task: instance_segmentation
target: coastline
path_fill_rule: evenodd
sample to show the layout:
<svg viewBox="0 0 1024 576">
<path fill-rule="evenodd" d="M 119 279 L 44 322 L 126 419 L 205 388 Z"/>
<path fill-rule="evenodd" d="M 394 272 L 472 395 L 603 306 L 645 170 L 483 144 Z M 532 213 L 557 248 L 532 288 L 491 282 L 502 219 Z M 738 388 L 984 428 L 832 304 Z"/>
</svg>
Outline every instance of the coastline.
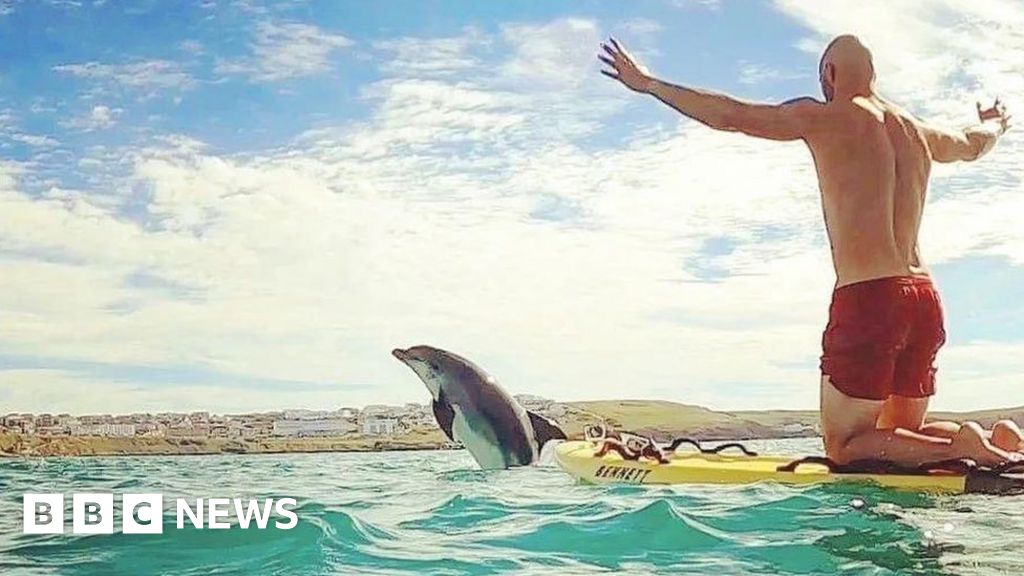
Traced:
<svg viewBox="0 0 1024 576">
<path fill-rule="evenodd" d="M 331 437 L 268 437 L 248 440 L 213 437 L 175 438 L 141 436 L 127 437 L 55 436 L 26 435 L 12 432 L 0 433 L 0 457 L 179 456 L 185 455 L 262 454 L 371 452 L 457 449 L 435 425 L 419 427 L 386 436 L 368 436 L 353 434 Z M 565 403 L 559 423 L 571 439 L 582 438 L 586 425 L 602 422 L 612 429 L 650 436 L 663 440 L 685 436 L 707 441 L 819 437 L 818 412 L 777 410 L 721 412 L 702 407 L 663 401 L 615 400 Z M 962 413 L 934 413 L 932 419 L 963 421 L 974 420 L 987 427 L 999 419 L 1011 419 L 1024 424 L 1024 407 Z"/>
<path fill-rule="evenodd" d="M 420 430 L 387 438 L 369 438 L 358 436 L 311 438 L 268 438 L 256 440 L 230 440 L 219 438 L 92 437 L 36 436 L 8 433 L 0 434 L 0 457 L 67 457 L 116 456 L 170 456 L 236 454 L 277 454 L 300 453 L 403 451 L 414 450 L 439 450 L 449 448 L 450 444 L 438 428 L 437 430 Z"/>
</svg>

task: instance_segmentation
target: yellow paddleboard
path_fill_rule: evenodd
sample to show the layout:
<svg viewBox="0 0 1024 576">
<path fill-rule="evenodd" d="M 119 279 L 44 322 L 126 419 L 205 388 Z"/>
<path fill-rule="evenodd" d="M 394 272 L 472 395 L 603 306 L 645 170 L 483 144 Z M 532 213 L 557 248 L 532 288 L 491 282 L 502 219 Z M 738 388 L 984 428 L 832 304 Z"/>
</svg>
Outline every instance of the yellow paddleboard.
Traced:
<svg viewBox="0 0 1024 576">
<path fill-rule="evenodd" d="M 839 482 L 872 483 L 880 486 L 932 493 L 961 493 L 987 490 L 969 490 L 967 475 L 947 473 L 915 474 L 879 474 L 833 473 L 823 464 L 802 464 L 791 472 L 781 472 L 777 470 L 797 459 L 791 457 L 688 453 L 680 452 L 669 455 L 669 462 L 662 464 L 650 459 L 625 460 L 615 451 L 600 457 L 594 456 L 598 446 L 590 441 L 567 441 L 555 447 L 555 458 L 560 467 L 573 476 L 585 482 L 604 484 L 632 484 L 655 485 L 690 484 L 748 484 L 760 482 L 773 482 L 792 485 L 822 484 Z M 1007 478 L 1020 488 L 1019 480 Z"/>
</svg>

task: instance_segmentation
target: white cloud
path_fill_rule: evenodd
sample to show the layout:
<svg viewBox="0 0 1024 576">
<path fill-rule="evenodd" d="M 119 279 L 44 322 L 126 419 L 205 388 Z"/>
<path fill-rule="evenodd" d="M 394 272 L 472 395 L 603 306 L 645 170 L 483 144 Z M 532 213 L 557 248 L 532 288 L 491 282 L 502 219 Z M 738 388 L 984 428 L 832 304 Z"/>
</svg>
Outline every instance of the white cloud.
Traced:
<svg viewBox="0 0 1024 576">
<path fill-rule="evenodd" d="M 178 44 L 179 49 L 193 56 L 202 55 L 205 51 L 203 44 L 196 40 L 184 40 Z"/>
<path fill-rule="evenodd" d="M 99 128 L 105 128 L 112 125 L 116 122 L 115 118 L 123 111 L 118 108 L 112 109 L 106 106 L 101 105 L 93 107 L 88 117 L 92 127 Z"/>
<path fill-rule="evenodd" d="M 354 45 L 353 41 L 341 35 L 326 32 L 314 25 L 290 22 L 286 23 L 266 21 L 257 25 L 254 34 L 255 38 L 250 47 L 252 52 L 251 56 L 239 60 L 221 61 L 215 69 L 219 74 L 243 74 L 255 82 L 272 82 L 326 72 L 332 68 L 331 58 L 336 51 Z"/>
<path fill-rule="evenodd" d="M 100 414 L 116 412 L 123 409 L 116 399 L 131 399 L 130 410 L 150 412 L 207 410 L 214 405 L 222 413 L 237 413 L 280 409 L 284 406 L 297 405 L 328 407 L 339 407 L 345 405 L 345 398 L 337 389 L 263 390 L 258 394 L 242 393 L 243 387 L 227 386 L 215 379 L 204 381 L 166 382 L 155 385 L 142 385 L 128 381 L 93 377 L 70 370 L 44 369 L 0 369 L 0 401 L 7 407 L 18 406 L 17 410 L 39 413 L 50 413 L 64 411 L 76 414 Z"/>
<path fill-rule="evenodd" d="M 995 0 L 967 3 L 950 0 L 931 1 L 909 0 L 895 3 L 884 0 L 844 0 L 826 3 L 804 2 L 797 0 L 774 0 L 777 6 L 809 27 L 814 35 L 801 45 L 817 55 L 832 36 L 844 33 L 856 33 L 873 50 L 881 90 L 920 110 L 946 119 L 963 118 L 972 112 L 975 97 L 1005 94 L 1009 103 L 1024 105 L 1015 95 L 1024 92 L 1024 78 L 1019 72 L 1019 63 L 1024 60 L 1024 40 L 1019 31 L 1024 22 L 1024 8 L 1015 0 Z"/>
<path fill-rule="evenodd" d="M 9 108 L 0 109 L 0 140 L 5 140 L 33 148 L 48 149 L 59 146 L 60 142 L 51 136 L 31 133 L 26 132 L 19 127 L 19 116 L 15 111 Z M 8 147 L 5 143 L 4 147 Z"/>
<path fill-rule="evenodd" d="M 980 342 L 951 346 L 940 352 L 937 388 L 939 405 L 941 409 L 956 410 L 1019 406 L 1024 403 L 1020 392 L 1024 379 L 1024 343 Z"/>
<path fill-rule="evenodd" d="M 678 8 L 701 8 L 715 10 L 719 9 L 722 4 L 722 0 L 668 0 L 669 4 Z"/>
<path fill-rule="evenodd" d="M 62 126 L 85 131 L 92 131 L 106 129 L 114 126 L 117 122 L 117 118 L 123 113 L 123 109 L 117 107 L 113 108 L 103 105 L 96 105 L 86 115 L 60 122 Z"/>
<path fill-rule="evenodd" d="M 133 62 L 125 64 L 107 64 L 93 61 L 79 64 L 66 64 L 55 66 L 53 70 L 99 83 L 103 85 L 128 89 L 141 92 L 148 98 L 164 92 L 178 92 L 192 89 L 196 84 L 195 79 L 177 62 L 156 59 Z"/>
<path fill-rule="evenodd" d="M 661 23 L 651 19 L 645 18 L 633 18 L 623 23 L 623 30 L 632 36 L 648 38 L 653 36 L 662 31 L 664 28 Z"/>
<path fill-rule="evenodd" d="M 514 50 L 501 68 L 502 73 L 510 80 L 538 90 L 580 87 L 584 82 L 594 79 L 593 71 L 597 68 L 595 53 L 601 36 L 596 22 L 588 19 L 567 18 L 540 25 L 532 24 L 511 24 L 501 27 L 505 43 Z"/>
<path fill-rule="evenodd" d="M 375 42 L 372 47 L 387 54 L 387 59 L 382 62 L 382 69 L 389 74 L 408 76 L 449 76 L 479 66 L 480 60 L 475 54 L 487 49 L 491 42 L 491 38 L 475 27 L 467 27 L 458 36 L 438 38 L 405 37 Z"/>
<path fill-rule="evenodd" d="M 36 148 L 50 148 L 60 145 L 59 141 L 49 136 L 45 135 L 32 134 L 15 131 L 7 135 L 10 140 Z"/>
<path fill-rule="evenodd" d="M 261 5 L 253 0 L 232 0 L 231 6 L 249 14 L 262 15 L 266 14 L 269 11 L 267 7 Z"/>
<path fill-rule="evenodd" d="M 738 81 L 743 84 L 753 85 L 779 81 L 796 79 L 806 77 L 806 74 L 800 74 L 789 72 L 784 72 L 772 67 L 761 64 L 741 61 L 740 65 Z"/>
</svg>

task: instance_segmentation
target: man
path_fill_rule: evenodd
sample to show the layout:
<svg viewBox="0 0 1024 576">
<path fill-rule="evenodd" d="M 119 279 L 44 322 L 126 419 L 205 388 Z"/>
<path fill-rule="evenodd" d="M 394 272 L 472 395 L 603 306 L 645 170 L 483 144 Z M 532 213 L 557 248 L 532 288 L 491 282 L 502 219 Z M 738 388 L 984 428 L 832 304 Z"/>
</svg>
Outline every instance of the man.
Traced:
<svg viewBox="0 0 1024 576">
<path fill-rule="evenodd" d="M 990 151 L 1009 125 L 1004 106 L 997 100 L 991 109 L 978 108 L 980 124 L 960 131 L 943 129 L 919 120 L 878 95 L 871 52 L 853 35 L 835 37 L 824 52 L 818 68 L 825 103 L 805 97 L 777 105 L 746 103 L 722 94 L 673 85 L 653 77 L 613 38 L 598 57 L 609 67 L 601 72 L 639 93 L 650 94 L 685 115 L 712 128 L 780 141 L 804 140 L 812 153 L 817 172 L 836 279 L 828 324 L 823 336 L 821 392 L 821 421 L 827 456 L 842 464 L 865 459 L 887 460 L 910 466 L 964 457 L 989 466 L 1021 459 L 1024 436 L 1012 421 L 999 422 L 990 433 L 974 423 L 924 423 L 928 402 L 934 391 L 936 353 L 946 340 L 939 296 L 919 253 L 918 236 L 932 162 L 974 161 Z"/>
</svg>

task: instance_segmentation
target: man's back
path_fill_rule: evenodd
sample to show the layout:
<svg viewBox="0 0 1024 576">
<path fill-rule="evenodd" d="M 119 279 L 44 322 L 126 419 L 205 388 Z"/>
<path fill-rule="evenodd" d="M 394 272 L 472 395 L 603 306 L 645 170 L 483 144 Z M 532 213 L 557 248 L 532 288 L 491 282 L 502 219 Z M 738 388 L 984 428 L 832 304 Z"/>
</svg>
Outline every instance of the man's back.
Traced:
<svg viewBox="0 0 1024 576">
<path fill-rule="evenodd" d="M 834 100 L 825 105 L 817 117 L 816 128 L 807 139 L 815 160 L 838 286 L 881 277 L 927 274 L 918 252 L 917 243 L 931 163 L 926 137 L 917 122 L 901 109 L 877 97 L 855 97 L 849 100 Z"/>
<path fill-rule="evenodd" d="M 927 277 L 927 271 L 920 257 L 917 242 L 932 161 L 943 162 L 974 160 L 988 152 L 1008 126 L 1009 117 L 998 100 L 990 110 L 977 109 L 982 124 L 961 130 L 949 130 L 922 122 L 876 95 L 874 63 L 870 52 L 854 35 L 841 35 L 827 46 L 818 67 L 825 103 L 802 97 L 778 105 L 743 102 L 722 94 L 674 85 L 654 77 L 614 39 L 603 45 L 599 59 L 611 69 L 601 71 L 634 91 L 651 95 L 689 117 L 715 129 L 780 141 L 805 140 L 811 149 L 817 169 L 838 286 L 884 277 Z"/>
</svg>

